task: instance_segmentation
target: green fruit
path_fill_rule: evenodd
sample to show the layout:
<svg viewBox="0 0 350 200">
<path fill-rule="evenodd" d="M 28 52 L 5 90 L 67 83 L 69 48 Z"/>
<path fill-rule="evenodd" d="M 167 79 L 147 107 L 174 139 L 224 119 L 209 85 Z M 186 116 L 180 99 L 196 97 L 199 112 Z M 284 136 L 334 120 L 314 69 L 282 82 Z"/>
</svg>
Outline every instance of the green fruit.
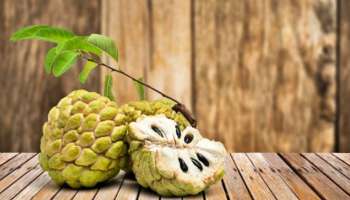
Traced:
<svg viewBox="0 0 350 200">
<path fill-rule="evenodd" d="M 151 102 L 149 101 L 137 101 L 117 107 L 116 103 L 111 101 L 107 98 L 96 93 L 83 90 L 78 90 L 72 92 L 67 96 L 60 100 L 57 106 L 53 107 L 50 111 L 48 116 L 48 120 L 43 127 L 43 134 L 40 147 L 41 151 L 40 158 L 40 163 L 43 169 L 49 172 L 50 177 L 58 184 L 61 185 L 65 183 L 74 188 L 85 187 L 93 187 L 97 184 L 113 177 L 122 169 L 127 171 L 131 170 L 131 164 L 128 153 L 128 144 L 125 142 L 129 123 L 135 121 L 139 118 L 148 115 L 164 114 L 170 118 L 175 120 L 183 128 L 189 124 L 182 114 L 174 112 L 171 107 L 176 103 L 169 100 L 164 99 Z"/>
<path fill-rule="evenodd" d="M 176 103 L 172 101 L 167 99 L 159 99 L 161 100 L 149 101 L 137 101 L 122 105 L 120 108 L 120 112 L 118 114 L 120 118 L 124 118 L 127 123 L 134 122 L 139 118 L 143 116 L 152 116 L 160 114 L 164 114 L 167 117 L 175 121 L 179 124 L 180 128 L 184 129 L 185 127 L 189 126 L 189 122 L 186 119 L 181 113 L 175 112 L 172 108 L 175 104 Z"/>
<path fill-rule="evenodd" d="M 178 123 L 182 121 L 175 117 L 171 120 L 163 114 L 159 115 L 141 117 L 136 121 L 129 124 L 128 138 L 129 146 L 129 153 L 131 156 L 132 169 L 139 184 L 146 188 L 150 188 L 159 194 L 165 196 L 180 196 L 197 194 L 218 181 L 224 176 L 224 159 L 226 151 L 223 145 L 219 142 L 212 141 L 202 137 L 197 129 L 188 126 L 184 129 L 180 127 L 184 125 Z M 164 110 L 161 106 L 158 110 Z"/>
<path fill-rule="evenodd" d="M 41 144 L 40 163 L 43 169 L 47 171 L 50 176 L 57 184 L 61 185 L 65 183 L 74 188 L 85 187 L 93 187 L 97 184 L 113 177 L 118 173 L 121 167 L 125 167 L 126 154 L 127 145 L 124 141 L 124 136 L 127 131 L 126 125 L 116 126 L 118 120 L 117 116 L 119 109 L 116 104 L 105 97 L 93 92 L 88 92 L 84 90 L 77 90 L 62 99 L 56 106 L 51 109 L 48 116 L 48 120 L 43 127 L 43 135 L 41 139 Z M 126 120 L 121 124 L 127 124 Z"/>
</svg>

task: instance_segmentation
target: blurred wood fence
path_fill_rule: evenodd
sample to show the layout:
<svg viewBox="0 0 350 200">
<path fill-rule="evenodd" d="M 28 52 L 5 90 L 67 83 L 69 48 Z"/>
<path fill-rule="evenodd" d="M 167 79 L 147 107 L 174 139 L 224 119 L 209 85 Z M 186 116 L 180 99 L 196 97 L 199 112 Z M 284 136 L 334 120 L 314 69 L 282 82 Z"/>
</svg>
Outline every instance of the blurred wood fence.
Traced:
<svg viewBox="0 0 350 200">
<path fill-rule="evenodd" d="M 93 0 L 89 1 L 77 0 L 1 0 L 0 5 L 0 79 L 1 83 L 0 114 L 0 151 L 38 151 L 42 124 L 46 119 L 48 110 L 62 97 L 72 90 L 83 87 L 93 91 L 100 91 L 104 70 L 96 70 L 86 85 L 80 85 L 76 79 L 80 69 L 73 69 L 70 73 L 59 79 L 45 75 L 43 68 L 44 55 L 50 45 L 39 42 L 31 42 L 12 43 L 8 41 L 11 33 L 20 27 L 39 23 L 66 27 L 80 34 L 99 32 L 109 35 L 116 41 L 120 52 L 120 65 L 125 71 L 138 77 L 143 76 L 147 82 L 177 98 L 190 107 L 197 117 L 203 135 L 223 141 L 230 151 L 276 151 L 283 152 L 298 151 L 350 151 L 350 2 L 346 0 L 230 0 Z M 132 82 L 115 74 L 115 87 L 119 104 L 138 99 Z M 148 99 L 160 98 L 155 93 L 147 92 Z"/>
</svg>

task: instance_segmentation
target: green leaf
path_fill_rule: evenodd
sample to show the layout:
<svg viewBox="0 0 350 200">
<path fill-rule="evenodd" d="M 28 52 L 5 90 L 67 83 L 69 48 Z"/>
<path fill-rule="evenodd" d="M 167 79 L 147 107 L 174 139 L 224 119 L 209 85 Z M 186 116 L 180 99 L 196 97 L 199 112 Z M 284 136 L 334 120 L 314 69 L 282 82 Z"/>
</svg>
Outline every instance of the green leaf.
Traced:
<svg viewBox="0 0 350 200">
<path fill-rule="evenodd" d="M 87 40 L 92 44 L 104 51 L 117 61 L 118 61 L 118 52 L 116 47 L 112 39 L 103 35 L 97 34 L 91 34 L 88 38 Z"/>
<path fill-rule="evenodd" d="M 135 81 L 134 82 L 135 86 L 139 96 L 140 101 L 141 100 L 145 100 L 145 92 L 144 85 L 141 84 Z M 138 79 L 139 81 L 143 82 L 143 78 L 142 77 Z"/>
<path fill-rule="evenodd" d="M 26 39 L 33 36 L 34 35 L 40 30 L 49 27 L 46 25 L 33 25 L 35 26 L 30 26 L 22 28 L 18 30 L 14 33 L 11 36 L 10 40 L 12 41 L 16 41 Z"/>
<path fill-rule="evenodd" d="M 114 101 L 115 99 L 112 92 L 112 88 L 113 82 L 111 74 L 107 74 L 105 77 L 104 88 L 104 96 L 108 97 L 110 100 Z"/>
<path fill-rule="evenodd" d="M 74 35 L 73 33 L 67 30 L 60 28 L 52 27 L 45 25 L 33 25 L 35 26 L 31 26 L 23 28 L 17 31 L 13 34 L 12 35 L 10 39 L 12 41 L 24 40 L 29 39 L 35 39 L 44 40 L 46 41 L 58 43 L 63 42 L 73 37 Z"/>
<path fill-rule="evenodd" d="M 60 76 L 64 73 L 69 70 L 76 61 L 78 56 L 79 56 L 79 53 L 72 51 L 63 51 L 62 53 L 57 56 L 53 64 L 53 72 L 54 76 L 58 77 Z"/>
<path fill-rule="evenodd" d="M 87 37 L 81 36 L 76 36 L 70 39 L 65 42 L 60 50 L 62 51 L 65 50 L 78 50 L 95 54 L 99 56 L 102 54 L 102 50 L 94 45 L 88 42 Z"/>
<path fill-rule="evenodd" d="M 45 70 L 47 73 L 51 73 L 53 66 L 54 63 L 58 56 L 59 55 L 64 51 L 80 51 L 92 53 L 97 55 L 100 56 L 102 52 L 101 50 L 88 42 L 86 37 L 78 36 L 76 36 L 64 42 L 59 44 L 55 47 L 49 50 L 45 58 Z"/>
<path fill-rule="evenodd" d="M 88 77 L 91 72 L 97 65 L 97 63 L 89 61 L 87 61 L 84 66 L 82 71 L 79 75 L 79 81 L 83 84 L 85 83 Z"/>
<path fill-rule="evenodd" d="M 52 66 L 54 62 L 57 55 L 56 53 L 57 49 L 57 47 L 54 47 L 50 49 L 46 55 L 44 63 L 46 73 L 49 74 L 52 72 Z"/>
</svg>

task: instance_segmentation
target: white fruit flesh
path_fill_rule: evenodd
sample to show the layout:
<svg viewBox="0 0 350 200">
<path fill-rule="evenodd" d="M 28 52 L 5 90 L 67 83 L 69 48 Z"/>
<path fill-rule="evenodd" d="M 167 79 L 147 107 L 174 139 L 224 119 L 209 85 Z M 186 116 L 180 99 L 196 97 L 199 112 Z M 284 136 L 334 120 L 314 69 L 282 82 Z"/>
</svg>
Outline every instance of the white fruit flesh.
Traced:
<svg viewBox="0 0 350 200">
<path fill-rule="evenodd" d="M 133 160 L 133 170 L 138 180 L 141 180 L 143 186 L 149 187 L 163 195 L 179 195 L 195 194 L 203 190 L 220 179 L 223 174 L 223 164 L 226 151 L 223 145 L 219 142 L 212 141 L 202 137 L 197 129 L 190 127 L 185 128 L 183 131 L 177 130 L 177 126 L 176 122 L 167 118 L 163 115 L 158 115 L 154 116 L 148 116 L 140 119 L 136 122 L 130 123 L 129 137 L 133 141 L 142 141 L 142 147 L 131 154 L 135 153 L 139 155 L 139 151 L 152 153 L 145 165 L 137 162 L 146 162 L 139 156 L 131 156 L 139 160 Z M 145 172 L 146 167 L 149 171 Z"/>
</svg>

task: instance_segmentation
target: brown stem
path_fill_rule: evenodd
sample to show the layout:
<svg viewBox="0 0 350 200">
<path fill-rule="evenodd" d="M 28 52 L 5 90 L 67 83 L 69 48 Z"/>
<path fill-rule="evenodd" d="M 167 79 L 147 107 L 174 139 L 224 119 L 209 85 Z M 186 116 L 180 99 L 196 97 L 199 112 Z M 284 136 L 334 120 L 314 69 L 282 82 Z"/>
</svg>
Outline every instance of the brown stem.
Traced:
<svg viewBox="0 0 350 200">
<path fill-rule="evenodd" d="M 196 120 L 191 113 L 185 106 L 185 105 L 181 103 L 177 100 L 172 97 L 167 95 L 161 91 L 144 82 L 137 79 L 123 71 L 119 69 L 117 69 L 111 66 L 101 62 L 99 62 L 93 59 L 84 57 L 83 58 L 87 60 L 95 63 L 100 66 L 103 66 L 109 69 L 113 72 L 116 72 L 121 74 L 140 84 L 141 84 L 165 97 L 177 103 L 171 108 L 176 112 L 181 112 L 184 116 L 190 123 L 193 127 L 196 127 L 197 123 L 196 124 Z"/>
</svg>

